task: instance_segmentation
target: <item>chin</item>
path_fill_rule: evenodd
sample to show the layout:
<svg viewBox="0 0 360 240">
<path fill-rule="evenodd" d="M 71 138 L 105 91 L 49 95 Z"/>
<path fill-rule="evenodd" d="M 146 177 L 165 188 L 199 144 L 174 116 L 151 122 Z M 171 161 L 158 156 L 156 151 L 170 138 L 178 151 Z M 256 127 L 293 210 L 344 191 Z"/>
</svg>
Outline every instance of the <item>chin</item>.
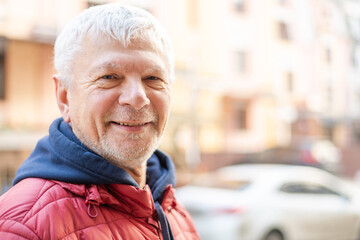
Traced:
<svg viewBox="0 0 360 240">
<path fill-rule="evenodd" d="M 118 147 L 110 146 L 102 146 L 103 152 L 104 157 L 110 161 L 113 164 L 120 167 L 135 168 L 141 165 L 149 159 L 154 152 L 158 146 L 158 141 L 154 141 L 151 143 L 141 145 L 143 146 L 136 145 L 138 146 L 131 145 L 125 148 L 124 145 Z"/>
</svg>

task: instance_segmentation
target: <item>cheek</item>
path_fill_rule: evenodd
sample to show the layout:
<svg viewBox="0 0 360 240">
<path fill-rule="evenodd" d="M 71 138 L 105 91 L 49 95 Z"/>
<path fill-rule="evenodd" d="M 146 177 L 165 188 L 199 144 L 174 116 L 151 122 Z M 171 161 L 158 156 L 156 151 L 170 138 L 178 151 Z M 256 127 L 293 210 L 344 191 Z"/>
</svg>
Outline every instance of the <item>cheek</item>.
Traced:
<svg viewBox="0 0 360 240">
<path fill-rule="evenodd" d="M 115 104 L 113 103 L 117 103 L 117 95 L 110 91 L 97 91 L 99 92 L 94 92 L 89 95 L 87 103 L 86 101 L 87 107 L 88 111 L 89 109 L 89 114 L 99 115 L 103 115 Z"/>
<path fill-rule="evenodd" d="M 94 128 L 95 125 L 102 124 L 104 117 L 112 105 L 115 97 L 110 93 L 103 91 L 93 91 L 87 94 L 85 91 L 81 94 L 77 94 L 78 97 L 73 99 L 73 107 L 71 110 L 71 114 L 76 120 L 78 124 L 83 125 Z"/>
<path fill-rule="evenodd" d="M 170 111 L 171 99 L 169 94 L 162 94 L 164 95 L 157 96 L 156 100 L 154 103 L 154 105 L 159 117 L 159 127 L 162 133 L 166 125 L 169 115 Z"/>
</svg>

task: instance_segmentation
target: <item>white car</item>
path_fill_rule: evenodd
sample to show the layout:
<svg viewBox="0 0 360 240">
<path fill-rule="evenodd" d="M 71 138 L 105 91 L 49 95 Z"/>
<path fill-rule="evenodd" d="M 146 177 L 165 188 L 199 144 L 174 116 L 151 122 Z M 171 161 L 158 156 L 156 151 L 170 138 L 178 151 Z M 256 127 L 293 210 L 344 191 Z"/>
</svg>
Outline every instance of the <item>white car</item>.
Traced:
<svg viewBox="0 0 360 240">
<path fill-rule="evenodd" d="M 325 171 L 314 167 L 270 164 L 246 164 L 226 167 L 203 175 L 190 184 L 179 188 L 176 193 L 177 198 L 189 211 L 192 216 L 198 231 L 203 240 L 332 240 L 360 240 L 360 194 L 357 186 Z"/>
</svg>

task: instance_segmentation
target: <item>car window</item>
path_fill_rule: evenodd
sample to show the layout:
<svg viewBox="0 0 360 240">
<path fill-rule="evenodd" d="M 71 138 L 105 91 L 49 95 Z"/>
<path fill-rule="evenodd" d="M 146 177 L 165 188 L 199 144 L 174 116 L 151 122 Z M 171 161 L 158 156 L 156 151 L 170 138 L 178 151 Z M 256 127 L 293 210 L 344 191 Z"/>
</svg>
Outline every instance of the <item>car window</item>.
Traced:
<svg viewBox="0 0 360 240">
<path fill-rule="evenodd" d="M 310 194 L 327 194 L 340 196 L 343 195 L 339 193 L 321 185 L 313 183 L 285 183 L 280 189 L 280 191 L 288 193 L 292 193 L 297 194 L 295 193 Z"/>
</svg>

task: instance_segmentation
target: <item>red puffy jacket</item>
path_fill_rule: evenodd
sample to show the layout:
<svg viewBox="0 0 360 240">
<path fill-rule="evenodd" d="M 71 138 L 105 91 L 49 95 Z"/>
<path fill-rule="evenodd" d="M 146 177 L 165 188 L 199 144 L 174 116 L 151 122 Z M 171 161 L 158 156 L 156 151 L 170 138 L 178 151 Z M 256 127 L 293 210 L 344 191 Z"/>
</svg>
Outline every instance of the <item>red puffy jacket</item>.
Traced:
<svg viewBox="0 0 360 240">
<path fill-rule="evenodd" d="M 0 239 L 85 239 L 122 239 L 126 240 L 153 239 L 162 239 L 159 221 L 156 215 L 154 203 L 149 186 L 142 189 L 123 184 L 104 184 L 95 185 L 73 184 L 36 178 L 28 178 L 17 184 L 0 198 Z M 194 228 L 191 218 L 186 210 L 174 199 L 174 189 L 169 185 L 165 191 L 161 205 L 169 222 L 175 239 L 179 240 L 200 239 Z"/>
</svg>

